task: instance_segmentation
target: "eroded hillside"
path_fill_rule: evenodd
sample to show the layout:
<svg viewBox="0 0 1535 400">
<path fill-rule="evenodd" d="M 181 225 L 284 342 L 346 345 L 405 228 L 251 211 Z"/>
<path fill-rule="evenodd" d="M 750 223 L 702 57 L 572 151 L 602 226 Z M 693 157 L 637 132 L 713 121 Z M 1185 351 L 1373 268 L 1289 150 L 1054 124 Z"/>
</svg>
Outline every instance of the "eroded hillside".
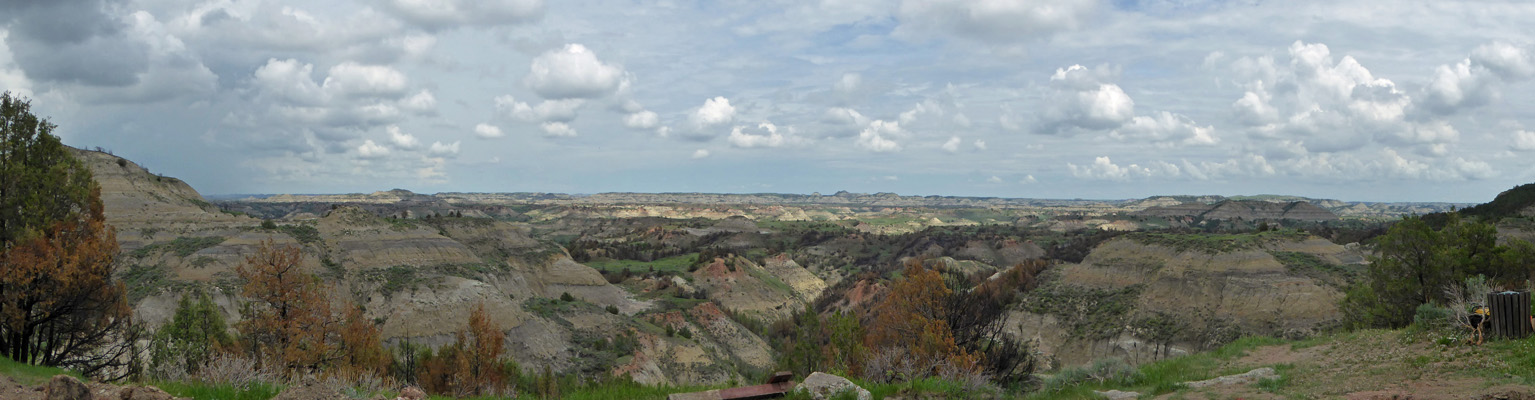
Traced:
<svg viewBox="0 0 1535 400">
<path fill-rule="evenodd" d="M 1022 300 L 1009 305 L 1005 326 L 1012 336 L 1026 339 L 1049 365 L 1074 365 L 1107 356 L 1149 360 L 1210 348 L 1246 334 L 1304 337 L 1337 323 L 1336 302 L 1364 258 L 1356 245 L 1342 246 L 1327 239 L 1364 240 L 1380 227 L 1360 218 L 1337 221 L 1328 210 L 1359 205 L 1332 201 L 1303 202 L 1290 198 L 1229 200 L 1218 196 L 1161 198 L 1114 202 L 938 198 L 842 194 L 830 196 L 609 194 L 583 197 L 543 194 L 418 194 L 400 189 L 363 195 L 283 196 L 212 204 L 181 181 L 148 173 L 125 159 L 94 152 L 79 152 L 102 183 L 109 221 L 118 227 L 124 251 L 120 275 L 130 286 L 137 315 L 151 327 L 167 320 L 181 293 L 198 286 L 212 291 L 230 321 L 238 321 L 241 300 L 235 269 L 263 241 L 302 248 L 304 268 L 333 287 L 332 296 L 361 304 L 389 342 L 442 346 L 465 325 L 472 304 L 485 303 L 494 323 L 509 336 L 505 349 L 520 365 L 594 377 L 626 374 L 646 384 L 691 385 L 750 380 L 781 365 L 784 325 L 808 308 L 816 313 L 851 312 L 866 320 L 909 260 L 923 259 L 955 285 L 975 285 L 1015 271 L 1018 265 L 1050 266 L 1028 287 L 1011 288 Z M 1145 213 L 1138 210 L 1200 210 L 1197 215 Z"/>
<path fill-rule="evenodd" d="M 1094 248 L 1081 263 L 1061 265 L 1049 273 L 1044 284 L 1028 295 L 1010 319 L 1012 333 L 1022 338 L 1035 341 L 1044 356 L 1062 365 L 1079 365 L 1099 358 L 1118 357 L 1136 364 L 1209 349 L 1244 336 L 1306 337 L 1335 326 L 1341 317 L 1338 307 L 1344 288 L 1360 271 L 1365 258 L 1359 251 L 1295 231 L 1237 235 L 1177 234 L 1134 234 L 1110 240 Z"/>
</svg>

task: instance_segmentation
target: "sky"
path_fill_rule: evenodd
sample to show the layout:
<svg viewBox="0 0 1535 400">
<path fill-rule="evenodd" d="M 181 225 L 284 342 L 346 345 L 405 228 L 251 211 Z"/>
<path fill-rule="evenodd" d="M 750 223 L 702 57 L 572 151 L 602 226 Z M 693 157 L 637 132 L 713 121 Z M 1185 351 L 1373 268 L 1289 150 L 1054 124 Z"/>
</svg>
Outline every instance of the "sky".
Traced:
<svg viewBox="0 0 1535 400">
<path fill-rule="evenodd" d="M 840 190 L 924 195 L 1120 199 L 1172 194 L 1285 194 L 1346 200 L 1484 202 L 1512 186 L 1535 181 L 1535 68 L 1535 5 L 1520 1 L 886 0 L 549 1 L 541 0 L 0 0 L 0 90 L 27 97 L 69 146 L 109 149 L 158 173 L 184 179 L 204 194 L 369 192 L 399 188 L 420 192 L 634 192 L 833 193 Z"/>
</svg>

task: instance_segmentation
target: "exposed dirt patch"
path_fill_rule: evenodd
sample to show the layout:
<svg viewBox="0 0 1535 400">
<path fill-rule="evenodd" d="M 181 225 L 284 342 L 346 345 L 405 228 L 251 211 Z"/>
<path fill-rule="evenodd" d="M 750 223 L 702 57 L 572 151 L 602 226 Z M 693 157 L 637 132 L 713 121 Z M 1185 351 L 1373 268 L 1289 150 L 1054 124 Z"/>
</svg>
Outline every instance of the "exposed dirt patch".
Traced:
<svg viewBox="0 0 1535 400">
<path fill-rule="evenodd" d="M 1436 380 L 1403 382 L 1400 388 L 1384 390 L 1349 393 L 1344 397 L 1350 400 L 1385 400 L 1450 399 L 1485 399 L 1512 400 L 1535 399 L 1535 391 L 1528 387 L 1509 385 L 1487 388 L 1483 379 L 1454 379 L 1452 380 Z"/>
<path fill-rule="evenodd" d="M 1233 362 L 1233 365 L 1240 366 L 1258 366 L 1282 364 L 1291 364 L 1306 358 L 1313 357 L 1318 349 L 1314 347 L 1298 351 L 1287 345 L 1280 345 L 1278 346 L 1268 346 L 1260 347 L 1250 352 L 1245 356 Z"/>
<path fill-rule="evenodd" d="M 44 398 L 44 394 L 41 390 L 41 387 L 27 387 L 5 376 L 0 376 L 0 399 L 29 400 L 39 400 Z"/>
</svg>

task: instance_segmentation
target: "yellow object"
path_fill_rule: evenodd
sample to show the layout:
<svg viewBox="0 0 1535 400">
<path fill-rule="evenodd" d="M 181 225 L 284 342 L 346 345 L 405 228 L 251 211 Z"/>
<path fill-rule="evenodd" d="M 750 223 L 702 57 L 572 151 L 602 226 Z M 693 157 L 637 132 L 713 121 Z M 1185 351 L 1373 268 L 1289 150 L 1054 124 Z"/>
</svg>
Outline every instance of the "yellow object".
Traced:
<svg viewBox="0 0 1535 400">
<path fill-rule="evenodd" d="M 1490 311 L 1488 308 L 1484 307 L 1480 307 L 1480 308 L 1475 309 L 1474 313 L 1479 315 L 1486 316 L 1490 315 Z"/>
</svg>

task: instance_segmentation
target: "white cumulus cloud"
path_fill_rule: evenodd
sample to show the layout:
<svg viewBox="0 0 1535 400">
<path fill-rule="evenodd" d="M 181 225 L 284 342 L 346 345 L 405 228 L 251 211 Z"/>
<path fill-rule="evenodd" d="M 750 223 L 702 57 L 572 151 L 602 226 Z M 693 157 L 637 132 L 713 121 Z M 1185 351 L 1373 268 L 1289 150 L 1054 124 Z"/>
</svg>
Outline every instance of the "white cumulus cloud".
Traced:
<svg viewBox="0 0 1535 400">
<path fill-rule="evenodd" d="M 399 107 L 422 115 L 430 115 L 436 113 L 437 101 L 431 90 L 421 90 L 415 94 L 407 97 L 400 100 Z"/>
<path fill-rule="evenodd" d="M 756 132 L 749 132 L 747 126 L 735 126 L 727 139 L 731 145 L 740 148 L 776 148 L 799 144 L 801 140 L 796 137 L 787 135 L 779 132 L 779 128 L 770 122 L 763 122 L 757 126 Z"/>
<path fill-rule="evenodd" d="M 902 24 L 897 30 L 898 35 L 908 37 L 922 37 L 934 32 L 991 43 L 1011 44 L 1035 40 L 1060 32 L 1077 29 L 1096 11 L 1100 0 L 1057 0 L 1049 1 L 1027 0 L 906 0 L 901 3 L 898 15 Z"/>
<path fill-rule="evenodd" d="M 545 133 L 546 136 L 557 137 L 572 137 L 577 136 L 577 131 L 566 123 L 562 122 L 546 122 L 541 124 L 541 128 Z"/>
<path fill-rule="evenodd" d="M 1130 164 L 1126 166 L 1121 166 L 1115 163 L 1107 156 L 1096 157 L 1092 164 L 1083 166 L 1068 163 L 1068 168 L 1072 175 L 1078 178 L 1095 180 L 1128 181 L 1132 179 L 1159 178 L 1173 178 L 1181 175 L 1181 169 L 1176 165 L 1162 161 L 1156 161 L 1146 166 L 1141 166 L 1137 164 Z"/>
<path fill-rule="evenodd" d="M 713 129 L 729 124 L 734 120 L 736 110 L 725 97 L 713 97 L 705 100 L 704 104 L 694 110 L 689 114 L 688 119 L 692 129 L 683 135 L 696 140 L 708 140 L 715 136 Z"/>
<path fill-rule="evenodd" d="M 440 157 L 456 157 L 460 149 L 460 141 L 455 141 L 450 144 L 445 144 L 439 141 L 436 141 L 431 144 L 428 149 L 428 154 Z"/>
<path fill-rule="evenodd" d="M 481 138 L 489 139 L 500 138 L 505 136 L 502 130 L 497 126 L 481 123 L 474 126 L 474 133 Z"/>
<path fill-rule="evenodd" d="M 377 144 L 371 140 L 365 140 L 363 144 L 356 148 L 359 158 L 366 159 L 376 159 L 381 158 L 390 154 L 390 150 L 383 146 Z"/>
<path fill-rule="evenodd" d="M 899 152 L 903 147 L 889 136 L 903 136 L 904 132 L 898 122 L 890 121 L 876 120 L 858 134 L 855 144 L 860 148 L 876 153 Z"/>
<path fill-rule="evenodd" d="M 1132 118 L 1130 122 L 1111 133 L 1111 136 L 1130 139 L 1147 141 L 1162 147 L 1172 147 L 1176 145 L 1212 145 L 1220 142 L 1214 134 L 1214 126 L 1199 126 L 1187 117 L 1165 111 L 1161 111 L 1148 116 L 1139 116 Z"/>
<path fill-rule="evenodd" d="M 412 135 L 402 132 L 399 126 L 391 125 L 386 127 L 386 131 L 390 136 L 390 141 L 394 147 L 405 150 L 412 150 L 418 147 L 420 143 L 418 139 Z"/>
<path fill-rule="evenodd" d="M 407 21 L 427 29 L 435 30 L 467 25 L 501 25 L 529 21 L 541 17 L 545 3 L 541 0 L 386 0 L 381 2 L 384 9 Z"/>
<path fill-rule="evenodd" d="M 1520 80 L 1535 77 L 1535 49 L 1518 46 L 1505 42 L 1494 42 L 1480 46 L 1473 50 L 1470 59 L 1492 71 L 1502 78 L 1508 80 Z"/>
<path fill-rule="evenodd" d="M 952 153 L 958 152 L 960 145 L 963 141 L 957 136 L 951 136 L 941 147 L 944 151 Z"/>
<path fill-rule="evenodd" d="M 616 91 L 627 79 L 627 73 L 619 66 L 604 63 L 582 44 L 568 44 L 562 48 L 544 53 L 533 60 L 530 66 L 530 71 L 525 80 L 528 86 L 541 96 L 547 99 L 594 98 L 606 96 Z"/>
<path fill-rule="evenodd" d="M 1105 67 L 1089 69 L 1080 65 L 1074 65 L 1058 70 L 1051 78 L 1051 84 L 1055 89 L 1049 104 L 1040 117 L 1039 132 L 1048 134 L 1071 133 L 1083 130 L 1107 130 L 1117 128 L 1134 117 L 1134 101 L 1117 85 L 1106 81 Z"/>
<path fill-rule="evenodd" d="M 343 95 L 356 96 L 389 96 L 402 94 L 407 89 L 407 80 L 404 74 L 391 67 L 382 65 L 363 65 L 352 62 L 346 62 L 334 66 L 329 69 L 327 77 L 322 86 Z"/>
<path fill-rule="evenodd" d="M 512 95 L 502 95 L 495 98 L 495 107 L 498 115 L 515 119 L 526 122 L 568 122 L 575 119 L 579 111 L 586 102 L 582 99 L 571 99 L 545 100 L 534 106 L 516 100 Z"/>
<path fill-rule="evenodd" d="M 659 126 L 659 117 L 655 112 L 649 111 L 641 111 L 628 114 L 624 117 L 623 121 L 626 127 L 633 129 L 652 129 Z"/>
<path fill-rule="evenodd" d="M 1514 133 L 1513 141 L 1511 147 L 1516 150 L 1525 151 L 1535 151 L 1535 132 L 1524 130 L 1519 130 Z"/>
</svg>

